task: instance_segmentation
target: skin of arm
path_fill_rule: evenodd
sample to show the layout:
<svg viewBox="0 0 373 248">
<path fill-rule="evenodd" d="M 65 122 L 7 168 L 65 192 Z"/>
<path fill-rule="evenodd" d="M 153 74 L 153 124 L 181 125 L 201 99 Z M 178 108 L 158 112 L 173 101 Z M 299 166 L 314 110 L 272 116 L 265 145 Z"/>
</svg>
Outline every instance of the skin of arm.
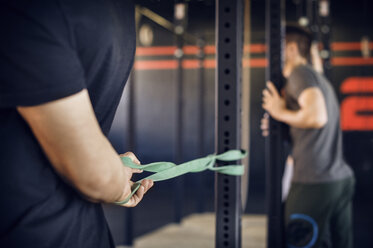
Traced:
<svg viewBox="0 0 373 248">
<path fill-rule="evenodd" d="M 122 201 L 130 194 L 132 182 L 130 180 L 133 173 L 140 173 L 142 170 L 136 170 L 123 166 L 120 158 L 102 132 L 96 119 L 89 97 L 87 90 L 84 90 L 71 96 L 36 106 L 26 107 L 17 107 L 18 112 L 26 120 L 35 136 L 54 168 L 64 179 L 70 183 L 80 192 L 92 201 L 105 202 L 111 203 L 117 201 Z M 144 180 L 141 187 L 138 191 L 125 206 L 130 207 L 136 206 L 141 200 L 146 191 L 153 186 L 153 182 L 149 180 Z M 139 163 L 139 162 L 133 153 L 127 153 L 122 156 L 129 156 L 134 162 Z"/>
<path fill-rule="evenodd" d="M 323 74 L 323 67 L 322 60 L 319 54 L 319 48 L 317 47 L 320 45 L 316 42 L 314 42 L 311 46 L 310 52 L 312 64 L 315 71 L 321 74 Z"/>
<path fill-rule="evenodd" d="M 263 90 L 263 102 L 262 106 L 273 118 L 277 120 L 285 123 L 291 126 L 298 128 L 310 129 L 311 128 L 315 129 L 319 129 L 326 125 L 328 120 L 326 106 L 324 98 L 321 90 L 315 87 L 308 88 L 303 91 L 298 98 L 298 102 L 300 109 L 295 111 L 287 109 L 284 98 L 280 96 L 275 86 L 270 82 L 267 83 L 267 88 Z"/>
</svg>

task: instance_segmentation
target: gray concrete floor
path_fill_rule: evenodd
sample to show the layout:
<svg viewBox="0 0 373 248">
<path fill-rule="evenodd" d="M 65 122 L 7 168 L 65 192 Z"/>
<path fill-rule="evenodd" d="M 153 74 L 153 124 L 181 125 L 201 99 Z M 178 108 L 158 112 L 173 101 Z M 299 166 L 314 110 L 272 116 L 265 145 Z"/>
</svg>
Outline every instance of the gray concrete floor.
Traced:
<svg viewBox="0 0 373 248">
<path fill-rule="evenodd" d="M 180 225 L 176 224 L 169 224 L 151 233 L 141 236 L 135 240 L 135 245 L 133 248 L 208 248 L 214 248 L 215 232 L 215 216 L 212 212 L 207 214 L 194 214 L 183 219 L 182 223 Z M 266 217 L 262 215 L 244 215 L 242 219 L 242 248 L 265 248 L 266 232 Z M 116 248 L 125 248 L 123 245 Z"/>
</svg>

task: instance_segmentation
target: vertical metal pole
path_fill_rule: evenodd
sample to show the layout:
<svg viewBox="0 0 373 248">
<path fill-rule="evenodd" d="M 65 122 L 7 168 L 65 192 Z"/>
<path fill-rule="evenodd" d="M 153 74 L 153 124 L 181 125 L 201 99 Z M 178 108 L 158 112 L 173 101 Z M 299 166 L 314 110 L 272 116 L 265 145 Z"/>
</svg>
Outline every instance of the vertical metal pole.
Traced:
<svg viewBox="0 0 373 248">
<path fill-rule="evenodd" d="M 198 69 L 198 82 L 199 86 L 198 97 L 198 103 L 197 105 L 199 110 L 198 127 L 198 153 L 199 157 L 205 156 L 204 146 L 205 144 L 205 134 L 204 130 L 205 122 L 205 103 L 204 99 L 206 94 L 205 71 L 204 65 L 205 55 L 204 49 L 205 47 L 205 43 L 204 39 L 200 38 L 197 41 L 197 45 L 199 50 L 198 53 L 199 68 Z M 203 187 L 204 175 L 202 172 L 201 174 L 197 175 L 196 174 L 197 186 L 200 190 L 197 191 L 197 212 L 201 213 L 204 211 L 205 193 L 205 188 Z"/>
<path fill-rule="evenodd" d="M 298 22 L 299 20 L 303 15 L 302 8 L 303 10 L 302 1 L 303 0 L 297 0 L 293 2 L 296 4 L 296 18 Z"/>
<path fill-rule="evenodd" d="M 281 199 L 282 193 L 282 177 L 284 165 L 284 157 L 282 131 L 282 125 L 271 118 L 269 125 L 269 135 L 266 139 L 265 145 L 266 171 L 266 191 L 268 216 L 267 237 L 267 247 L 272 248 L 280 248 L 284 246 L 284 227 L 282 201 Z M 266 72 L 266 80 L 272 81 L 276 85 L 278 89 L 282 88 L 283 80 L 282 71 L 283 55 L 282 53 L 284 33 L 284 0 L 266 0 L 266 33 L 267 55 L 268 64 Z"/>
<path fill-rule="evenodd" d="M 131 151 L 136 154 L 136 124 L 135 101 L 135 70 L 133 69 L 130 76 L 129 81 L 129 88 L 128 119 L 128 147 L 129 151 Z M 125 245 L 133 246 L 133 233 L 134 225 L 133 216 L 133 212 L 131 208 L 127 208 L 125 218 Z"/>
<path fill-rule="evenodd" d="M 312 33 L 313 42 L 314 41 L 319 41 L 319 22 L 318 5 L 318 1 L 316 0 L 311 0 L 310 9 L 311 7 L 310 14 L 310 29 Z"/>
<path fill-rule="evenodd" d="M 242 0 L 216 0 L 216 36 L 217 58 L 216 81 L 216 151 L 218 154 L 231 149 L 239 149 L 241 145 L 241 82 L 242 60 L 243 32 L 243 4 Z M 216 228 L 215 247 L 220 248 L 237 248 L 241 247 L 241 216 L 242 212 L 241 197 L 241 177 L 231 176 L 215 174 L 215 192 Z M 220 166 L 224 163 L 218 162 L 216 166 Z"/>
<path fill-rule="evenodd" d="M 177 96 L 176 121 L 176 141 L 175 162 L 178 164 L 182 162 L 183 158 L 183 129 L 184 125 L 183 120 L 183 112 L 184 108 L 183 104 L 183 90 L 184 92 L 183 83 L 183 71 L 182 67 L 183 57 L 182 53 L 183 41 L 179 34 L 176 37 L 177 48 L 176 53 L 180 54 L 176 56 L 178 65 L 176 71 L 177 89 L 176 98 Z M 182 214 L 183 182 L 183 177 L 179 177 L 175 179 L 175 206 L 174 219 L 176 223 L 180 223 Z"/>
<path fill-rule="evenodd" d="M 175 52 L 175 56 L 177 60 L 177 68 L 176 72 L 177 88 L 176 98 L 177 103 L 176 114 L 176 140 L 175 162 L 178 164 L 183 161 L 183 140 L 184 118 L 183 119 L 184 111 L 184 101 L 183 68 L 182 66 L 184 54 L 183 53 L 183 48 L 184 42 L 183 35 L 185 31 L 186 21 L 186 5 L 180 2 L 181 1 L 176 1 L 175 6 L 175 32 L 176 44 L 177 48 Z M 182 216 L 183 206 L 182 202 L 184 193 L 183 186 L 184 182 L 183 177 L 179 177 L 175 179 L 174 204 L 174 220 L 176 223 L 180 223 Z"/>
<path fill-rule="evenodd" d="M 242 149 L 248 151 L 248 156 L 242 160 L 242 164 L 245 165 L 245 172 L 241 179 L 242 201 L 243 211 L 245 211 L 247 201 L 248 197 L 249 185 L 249 176 L 250 146 L 250 103 L 251 101 L 250 96 L 251 92 L 250 75 L 250 67 L 246 67 L 244 66 L 242 74 L 242 97 L 241 101 L 242 111 L 242 117 L 241 121 L 242 125 L 241 136 L 242 137 L 241 144 Z M 251 29 L 251 19 L 250 14 L 251 4 L 251 0 L 244 0 L 244 36 L 244 47 L 249 48 L 247 52 L 244 49 L 244 59 L 250 61 L 250 51 Z"/>
<path fill-rule="evenodd" d="M 198 147 L 199 155 L 201 156 L 205 155 L 204 152 L 205 136 L 204 138 L 205 132 L 204 134 L 205 116 L 205 102 L 204 100 L 206 92 L 205 73 L 204 62 L 205 58 L 205 54 L 204 50 L 205 46 L 205 42 L 203 39 L 199 39 L 197 43 L 199 51 L 198 52 L 199 65 L 198 66 L 198 74 L 199 90 L 198 99 L 199 113 L 198 134 L 199 137 L 198 142 Z"/>
<path fill-rule="evenodd" d="M 130 75 L 128 84 L 129 90 L 128 98 L 129 96 L 128 106 L 128 150 L 136 154 L 136 111 L 135 107 L 136 97 L 136 92 L 135 77 L 136 73 L 135 68 L 133 68 Z M 133 229 L 134 231 L 133 210 L 130 208 L 126 208 L 125 211 L 125 245 L 129 246 L 133 246 L 134 240 Z M 140 11 L 137 11 L 138 6 L 136 6 L 135 15 L 135 24 L 136 34 L 139 32 L 137 32 L 141 16 Z M 136 36 L 136 41 L 138 40 Z M 136 42 L 136 46 L 138 45 Z M 135 59 L 136 61 L 136 56 Z"/>
<path fill-rule="evenodd" d="M 332 69 L 331 60 L 331 48 L 330 43 L 331 37 L 330 32 L 331 34 L 330 15 L 330 1 L 328 0 L 320 0 L 319 4 L 320 26 L 320 35 L 321 41 L 323 45 L 323 49 L 320 54 L 320 55 L 323 60 L 324 72 L 324 74 L 329 80 L 331 76 L 331 67 Z"/>
<path fill-rule="evenodd" d="M 136 130 L 136 110 L 135 106 L 136 102 L 136 71 L 134 67 L 133 68 L 130 75 L 129 82 L 129 94 L 128 115 L 128 135 L 129 133 L 128 140 L 129 150 L 136 154 Z M 140 12 L 136 10 L 140 7 L 136 6 L 135 14 L 135 18 L 136 40 L 136 46 L 138 46 L 138 39 L 137 35 L 139 28 L 139 24 L 142 16 Z M 135 54 L 134 65 L 136 60 L 136 55 Z"/>
</svg>

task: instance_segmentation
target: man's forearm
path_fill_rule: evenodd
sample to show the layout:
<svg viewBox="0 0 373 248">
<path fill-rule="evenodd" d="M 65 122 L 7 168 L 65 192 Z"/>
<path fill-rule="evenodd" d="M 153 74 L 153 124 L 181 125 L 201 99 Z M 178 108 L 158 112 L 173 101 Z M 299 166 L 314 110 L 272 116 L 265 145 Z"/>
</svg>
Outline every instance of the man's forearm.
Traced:
<svg viewBox="0 0 373 248">
<path fill-rule="evenodd" d="M 72 184 L 82 193 L 92 200 L 97 201 L 111 202 L 124 199 L 130 192 L 129 178 L 126 174 L 118 155 L 112 147 L 107 139 L 102 133 L 100 128 L 97 122 L 86 90 L 72 96 L 49 103 L 33 107 L 19 107 L 18 111 L 29 124 L 34 134 L 53 166 L 59 174 Z"/>
<path fill-rule="evenodd" d="M 71 170 L 61 174 L 69 180 L 76 188 L 90 199 L 94 201 L 113 202 L 123 200 L 130 194 L 129 175 L 125 174 L 122 163 L 118 155 L 112 147 L 106 137 L 102 135 L 101 137 L 93 137 L 89 140 L 79 145 L 79 149 L 75 152 L 71 151 L 70 155 L 57 161 L 61 163 L 64 163 L 63 168 L 75 168 Z"/>
<path fill-rule="evenodd" d="M 292 127 L 301 128 L 314 128 L 318 129 L 323 127 L 327 123 L 328 119 L 325 101 L 322 93 L 320 89 L 316 87 L 311 87 L 303 90 L 298 98 L 299 110 L 295 110 L 295 111 L 287 109 L 286 104 L 284 98 L 280 96 L 276 88 L 271 82 L 267 83 L 268 88 L 263 90 L 263 107 L 273 118 L 277 120 L 285 123 Z"/>
<path fill-rule="evenodd" d="M 285 109 L 278 113 L 275 118 L 279 121 L 283 122 L 293 127 L 306 129 L 307 128 L 321 128 L 324 124 L 316 118 L 313 118 L 313 115 L 308 114 L 304 111 L 300 110 L 295 111 L 287 109 Z"/>
</svg>

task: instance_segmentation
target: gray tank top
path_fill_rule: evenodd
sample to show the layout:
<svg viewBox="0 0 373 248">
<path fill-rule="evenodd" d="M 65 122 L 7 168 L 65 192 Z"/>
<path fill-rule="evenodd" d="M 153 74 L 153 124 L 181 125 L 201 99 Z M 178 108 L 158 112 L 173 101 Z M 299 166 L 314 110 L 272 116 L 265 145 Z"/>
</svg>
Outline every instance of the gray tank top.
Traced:
<svg viewBox="0 0 373 248">
<path fill-rule="evenodd" d="M 312 66 L 306 65 L 295 67 L 285 86 L 285 96 L 287 107 L 293 110 L 299 109 L 299 107 L 297 99 L 304 90 L 311 87 L 316 87 L 320 89 L 325 99 L 328 117 L 328 121 L 324 127 L 320 129 L 305 129 L 290 127 L 290 135 L 292 142 L 292 153 L 294 160 L 294 167 L 293 182 L 312 183 L 329 182 L 343 179 L 354 175 L 351 169 L 346 163 L 343 157 L 342 140 L 342 133 L 340 127 L 339 105 L 334 91 L 329 81 L 322 75 L 313 70 Z"/>
</svg>

